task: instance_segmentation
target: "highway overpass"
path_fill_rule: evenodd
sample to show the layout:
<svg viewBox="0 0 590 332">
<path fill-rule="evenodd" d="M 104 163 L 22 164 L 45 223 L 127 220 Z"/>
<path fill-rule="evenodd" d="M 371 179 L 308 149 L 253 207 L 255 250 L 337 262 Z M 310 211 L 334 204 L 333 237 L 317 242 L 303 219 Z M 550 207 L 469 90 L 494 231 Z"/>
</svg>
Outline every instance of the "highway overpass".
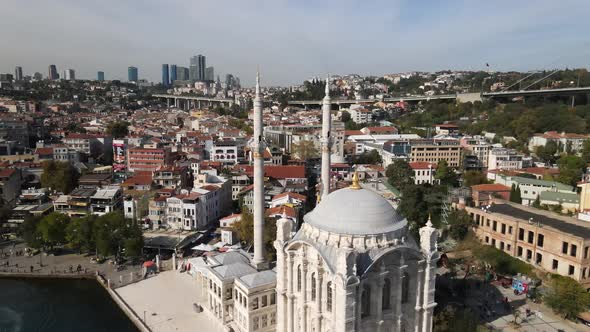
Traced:
<svg viewBox="0 0 590 332">
<path fill-rule="evenodd" d="M 230 106 L 234 104 L 234 99 L 226 99 L 216 98 L 197 96 L 175 95 L 163 94 L 155 94 L 151 96 L 157 98 L 166 100 L 168 107 L 173 106 L 180 109 L 189 110 L 193 108 L 211 107 L 215 105 Z"/>
</svg>

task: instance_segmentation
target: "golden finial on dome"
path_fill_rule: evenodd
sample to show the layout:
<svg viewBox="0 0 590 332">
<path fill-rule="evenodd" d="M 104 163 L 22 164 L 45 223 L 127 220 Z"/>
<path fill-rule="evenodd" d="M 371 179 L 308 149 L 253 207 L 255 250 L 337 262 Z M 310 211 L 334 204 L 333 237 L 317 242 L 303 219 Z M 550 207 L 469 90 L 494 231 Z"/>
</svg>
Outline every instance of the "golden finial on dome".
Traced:
<svg viewBox="0 0 590 332">
<path fill-rule="evenodd" d="M 359 180 L 358 173 L 355 169 L 352 179 L 352 185 L 348 188 L 356 190 L 362 189 L 359 183 Z"/>
</svg>

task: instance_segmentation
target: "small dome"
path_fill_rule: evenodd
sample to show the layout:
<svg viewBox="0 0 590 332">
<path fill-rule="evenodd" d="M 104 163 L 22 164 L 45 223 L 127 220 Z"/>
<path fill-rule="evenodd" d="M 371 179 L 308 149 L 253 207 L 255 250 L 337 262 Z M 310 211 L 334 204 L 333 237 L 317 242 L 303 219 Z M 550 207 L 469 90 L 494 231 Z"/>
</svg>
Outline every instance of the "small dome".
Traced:
<svg viewBox="0 0 590 332">
<path fill-rule="evenodd" d="M 405 219 L 398 214 L 389 202 L 381 196 L 371 190 L 346 188 L 333 192 L 320 202 L 318 206 L 304 217 L 305 222 L 319 229 L 338 234 L 365 235 L 388 233 L 396 230 L 402 226 L 399 222 Z"/>
</svg>

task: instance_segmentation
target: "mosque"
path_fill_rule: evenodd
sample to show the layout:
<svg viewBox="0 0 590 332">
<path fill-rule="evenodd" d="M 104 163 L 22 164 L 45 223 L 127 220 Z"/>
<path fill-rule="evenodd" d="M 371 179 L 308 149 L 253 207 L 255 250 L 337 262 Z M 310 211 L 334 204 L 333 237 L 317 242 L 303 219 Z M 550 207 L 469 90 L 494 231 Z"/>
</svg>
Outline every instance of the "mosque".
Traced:
<svg viewBox="0 0 590 332">
<path fill-rule="evenodd" d="M 264 223 L 263 172 L 262 105 L 258 75 L 254 103 L 254 133 L 253 137 L 254 165 L 254 253 L 252 257 L 244 253 L 230 252 L 210 258 L 205 285 L 210 300 L 205 309 L 230 331 L 338 332 L 342 331 L 417 332 L 432 332 L 436 270 L 438 233 L 430 221 L 419 230 L 420 242 L 419 246 L 409 233 L 407 220 L 398 214 L 389 201 L 372 191 L 362 188 L 355 173 L 351 187 L 331 192 L 329 178 L 331 142 L 331 107 L 328 81 L 322 108 L 322 141 L 321 199 L 316 208 L 307 214 L 299 230 L 285 216 L 277 221 L 277 234 L 274 243 L 277 253 L 276 265 L 272 270 L 265 258 L 263 235 Z"/>
</svg>

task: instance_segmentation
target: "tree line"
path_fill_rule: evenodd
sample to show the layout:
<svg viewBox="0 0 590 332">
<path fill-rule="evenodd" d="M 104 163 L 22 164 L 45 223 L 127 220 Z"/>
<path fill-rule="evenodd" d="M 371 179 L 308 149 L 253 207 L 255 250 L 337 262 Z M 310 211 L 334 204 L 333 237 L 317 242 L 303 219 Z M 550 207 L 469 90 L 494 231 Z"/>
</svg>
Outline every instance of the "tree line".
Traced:
<svg viewBox="0 0 590 332">
<path fill-rule="evenodd" d="M 105 257 L 113 255 L 131 257 L 141 257 L 144 243 L 142 232 L 138 224 L 124 218 L 123 214 L 119 212 L 113 212 L 100 216 L 93 215 L 71 218 L 67 215 L 58 212 L 54 212 L 44 216 L 37 216 L 26 219 L 19 229 L 19 234 L 29 247 L 46 251 L 50 251 L 60 247 L 67 247 L 82 253 L 96 254 Z"/>
</svg>

